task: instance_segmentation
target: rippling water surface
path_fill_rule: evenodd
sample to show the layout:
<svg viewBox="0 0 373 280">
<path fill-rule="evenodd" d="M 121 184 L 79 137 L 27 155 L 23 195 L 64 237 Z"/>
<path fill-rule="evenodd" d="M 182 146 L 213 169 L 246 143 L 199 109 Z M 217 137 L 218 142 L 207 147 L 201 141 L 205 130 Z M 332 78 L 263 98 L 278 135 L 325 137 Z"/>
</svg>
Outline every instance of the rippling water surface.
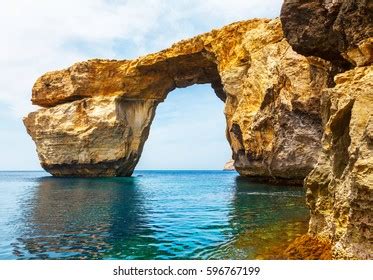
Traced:
<svg viewBox="0 0 373 280">
<path fill-rule="evenodd" d="M 279 258 L 278 252 L 297 236 L 305 232 L 308 213 L 305 204 L 304 190 L 300 187 L 275 186 L 251 183 L 239 178 L 235 172 L 213 171 L 137 171 L 132 178 L 112 178 L 94 179 L 72 178 L 54 178 L 43 172 L 0 172 L 0 259 L 234 259 Z"/>
</svg>

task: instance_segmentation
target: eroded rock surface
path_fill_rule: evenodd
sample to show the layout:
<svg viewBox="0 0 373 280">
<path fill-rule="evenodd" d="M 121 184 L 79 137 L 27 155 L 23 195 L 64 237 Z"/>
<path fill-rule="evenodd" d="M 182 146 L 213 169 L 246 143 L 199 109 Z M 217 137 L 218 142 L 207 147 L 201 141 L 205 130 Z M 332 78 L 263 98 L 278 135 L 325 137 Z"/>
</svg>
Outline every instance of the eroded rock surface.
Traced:
<svg viewBox="0 0 373 280">
<path fill-rule="evenodd" d="M 281 19 L 286 37 L 296 52 L 306 55 L 318 56 L 325 59 L 337 62 L 341 64 L 346 64 L 343 58 L 343 53 L 351 49 L 355 49 L 360 42 L 366 38 L 373 37 L 373 0 L 367 0 L 285 0 L 281 12 Z"/>
<path fill-rule="evenodd" d="M 321 100 L 321 112 L 324 128 L 321 153 L 316 166 L 306 178 L 305 183 L 307 190 L 307 202 L 311 210 L 311 216 L 308 236 L 299 239 L 289 248 L 290 256 L 299 256 L 296 247 L 302 247 L 304 252 L 314 251 L 309 246 L 324 248 L 330 246 L 332 258 L 363 259 L 373 259 L 373 253 L 373 123 L 373 32 L 372 28 L 373 14 L 373 1 L 357 1 L 352 0 L 338 1 L 289 1 L 284 2 L 281 16 L 285 31 L 291 45 L 302 54 L 318 56 L 328 59 L 334 64 L 340 64 L 342 58 L 350 63 L 349 70 L 339 68 L 340 74 L 335 76 L 335 86 L 324 90 Z M 319 246 L 313 245 L 320 239 Z"/>
<path fill-rule="evenodd" d="M 37 149 L 42 167 L 55 176 L 130 176 L 140 157 L 143 148 L 144 142 L 148 135 L 151 122 L 154 116 L 157 101 L 151 100 L 125 100 L 114 96 L 83 99 L 46 109 L 42 109 L 29 115 L 24 121 L 28 131 L 32 136 L 37 145 Z"/>
<path fill-rule="evenodd" d="M 329 84 L 329 65 L 321 60 L 306 58 L 295 53 L 282 36 L 279 23 L 275 22 L 264 30 L 252 30 L 247 33 L 244 42 L 244 48 L 250 55 L 250 62 L 227 73 L 223 73 L 222 78 L 227 94 L 225 113 L 227 117 L 228 135 L 233 152 L 236 170 L 242 175 L 260 180 L 279 182 L 284 180 L 288 183 L 301 183 L 316 163 L 320 146 L 322 131 L 319 105 L 321 90 Z"/>
<path fill-rule="evenodd" d="M 35 141 L 42 166 L 49 172 L 58 176 L 127 176 L 131 174 L 141 154 L 157 104 L 165 100 L 169 92 L 178 87 L 185 87 L 195 84 L 210 83 L 220 99 L 225 102 L 225 113 L 227 121 L 227 138 L 231 145 L 237 171 L 242 175 L 265 180 L 283 180 L 300 183 L 315 165 L 321 146 L 322 128 L 319 105 L 321 90 L 330 83 L 330 65 L 321 59 L 304 57 L 294 52 L 283 36 L 280 20 L 261 20 L 255 19 L 237 23 L 182 41 L 163 51 L 130 61 L 102 60 L 92 60 L 75 64 L 67 69 L 46 73 L 34 85 L 32 97 L 33 104 L 46 107 L 28 115 L 24 121 L 29 133 Z"/>
<path fill-rule="evenodd" d="M 323 149 L 316 168 L 309 174 L 305 182 L 307 189 L 307 202 L 311 209 L 311 217 L 309 230 L 311 234 L 325 237 L 333 241 L 333 257 L 338 258 L 351 258 L 368 259 L 373 258 L 373 113 L 373 66 L 359 67 L 336 76 L 336 86 L 325 91 L 323 102 L 323 116 L 326 123 L 323 141 Z"/>
</svg>

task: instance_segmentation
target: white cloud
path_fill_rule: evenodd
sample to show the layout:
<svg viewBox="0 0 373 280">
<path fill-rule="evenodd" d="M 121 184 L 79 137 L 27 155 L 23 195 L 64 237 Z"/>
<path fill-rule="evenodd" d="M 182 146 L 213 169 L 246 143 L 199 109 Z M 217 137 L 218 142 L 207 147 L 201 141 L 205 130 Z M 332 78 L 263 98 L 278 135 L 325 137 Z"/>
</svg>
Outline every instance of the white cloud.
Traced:
<svg viewBox="0 0 373 280">
<path fill-rule="evenodd" d="M 0 102 L 9 104 L 18 117 L 31 110 L 30 100 L 31 88 L 35 79 L 44 72 L 59 68 L 66 67 L 76 61 L 88 59 L 93 53 L 98 56 L 112 58 L 125 58 L 125 53 L 113 47 L 118 40 L 122 43 L 119 49 L 127 50 L 130 56 L 134 56 L 164 48 L 177 40 L 207 31 L 214 27 L 219 27 L 233 21 L 256 17 L 275 17 L 279 12 L 281 1 L 265 0 L 256 1 L 242 0 L 205 0 L 201 1 L 143 0 L 122 1 L 116 0 L 62 0 L 8 0 L 3 3 L 0 12 L 0 29 L 3 39 L 0 48 L 0 69 L 1 73 L 0 88 Z"/>
<path fill-rule="evenodd" d="M 137 10 L 134 2 L 125 2 L 116 8 L 100 0 L 60 1 L 41 1 L 14 0 L 7 2 L 0 12 L 0 31 L 5 40 L 0 46 L 0 67 L 1 71 L 0 90 L 0 102 L 10 103 L 18 117 L 31 109 L 30 103 L 31 87 L 36 78 L 44 72 L 58 68 L 66 67 L 76 61 L 86 59 L 90 56 L 82 49 L 78 51 L 68 46 L 75 41 L 87 44 L 104 56 L 111 57 L 115 55 L 110 48 L 114 40 L 119 38 L 139 40 L 150 30 L 160 12 L 153 1 L 144 1 L 144 6 Z"/>
</svg>

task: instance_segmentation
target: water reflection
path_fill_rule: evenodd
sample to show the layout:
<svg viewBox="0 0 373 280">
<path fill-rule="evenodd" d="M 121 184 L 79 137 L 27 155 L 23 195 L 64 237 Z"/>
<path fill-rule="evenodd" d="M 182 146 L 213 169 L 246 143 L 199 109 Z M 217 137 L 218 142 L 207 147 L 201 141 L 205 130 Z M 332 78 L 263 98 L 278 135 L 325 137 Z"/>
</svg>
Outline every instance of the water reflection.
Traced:
<svg viewBox="0 0 373 280">
<path fill-rule="evenodd" d="M 51 258 L 55 259 L 62 258 L 96 259 L 121 257 L 123 255 L 132 255 L 138 258 L 144 257 L 144 255 L 157 256 L 156 248 L 150 245 L 146 247 L 146 252 L 136 244 L 140 242 L 146 244 L 154 243 L 151 237 L 152 233 L 148 227 L 143 203 L 144 199 L 142 194 L 136 186 L 136 178 L 78 179 L 44 177 L 39 179 L 37 191 L 31 203 L 33 209 L 25 209 L 26 225 L 21 237 L 14 244 L 14 254 L 21 258 L 35 258 L 40 259 Z M 140 241 L 138 238 L 145 239 Z"/>
<path fill-rule="evenodd" d="M 301 224 L 307 220 L 308 214 L 304 201 L 304 193 L 301 188 L 255 184 L 237 177 L 235 173 L 215 171 L 140 171 L 141 177 L 93 179 L 34 177 L 33 191 L 26 192 L 17 205 L 23 208 L 20 215 L 13 219 L 14 227 L 9 225 L 4 232 L 4 240 L 10 240 L 11 233 L 18 238 L 11 244 L 12 253 L 10 258 L 29 259 L 232 259 L 273 258 L 273 248 L 287 242 L 306 228 Z"/>
<path fill-rule="evenodd" d="M 259 227 L 269 226 L 279 221 L 302 220 L 307 216 L 308 210 L 305 206 L 305 192 L 302 187 L 288 186 L 280 185 L 282 186 L 271 185 L 259 183 L 254 183 L 242 177 L 237 177 L 233 201 L 234 205 L 233 210 L 236 211 L 232 215 L 232 223 L 236 229 L 240 231 L 245 228 L 255 229 Z"/>
<path fill-rule="evenodd" d="M 305 204 L 305 192 L 302 187 L 269 185 L 260 183 L 254 183 L 242 177 L 237 177 L 235 181 L 235 190 L 232 202 L 233 204 L 230 223 L 235 235 L 225 252 L 232 258 L 237 259 L 254 259 L 258 258 L 273 259 L 282 258 L 281 254 L 289 243 L 297 237 L 306 232 L 309 216 L 309 211 Z"/>
</svg>

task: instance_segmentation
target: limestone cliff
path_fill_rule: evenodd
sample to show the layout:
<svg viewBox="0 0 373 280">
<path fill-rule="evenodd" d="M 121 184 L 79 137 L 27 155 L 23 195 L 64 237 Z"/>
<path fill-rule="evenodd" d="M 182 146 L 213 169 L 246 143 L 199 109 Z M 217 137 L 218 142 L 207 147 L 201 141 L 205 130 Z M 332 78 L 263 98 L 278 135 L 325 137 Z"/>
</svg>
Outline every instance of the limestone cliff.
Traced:
<svg viewBox="0 0 373 280">
<path fill-rule="evenodd" d="M 32 136 L 37 145 L 37 149 L 42 167 L 55 176 L 130 176 L 140 157 L 144 142 L 148 135 L 151 122 L 154 116 L 156 104 L 156 100 L 122 100 L 115 96 L 89 98 L 61 105 L 31 113 L 24 121 L 28 131 Z"/>
<path fill-rule="evenodd" d="M 28 132 L 35 142 L 42 166 L 54 176 L 127 176 L 131 175 L 141 155 L 158 104 L 164 101 L 173 89 L 199 84 L 210 83 L 216 94 L 225 104 L 226 135 L 231 147 L 235 169 L 242 175 L 259 180 L 300 184 L 306 176 L 307 202 L 311 211 L 309 233 L 296 241 L 287 251 L 289 258 L 373 258 L 372 212 L 373 190 L 373 101 L 372 97 L 373 75 L 372 1 L 364 0 L 285 0 L 281 14 L 281 21 L 260 19 L 238 22 L 175 44 L 168 49 L 133 60 L 93 60 L 77 63 L 67 69 L 46 73 L 36 81 L 32 94 L 32 103 L 44 107 L 28 115 L 24 120 Z"/>
<path fill-rule="evenodd" d="M 344 1 L 314 0 L 309 2 L 288 0 L 284 4 L 281 17 L 290 44 L 302 54 L 314 55 L 326 58 L 336 65 L 341 65 L 342 60 L 348 61 L 350 70 L 339 68 L 341 73 L 335 76 L 335 86 L 324 90 L 321 100 L 321 114 L 324 126 L 324 133 L 322 141 L 322 150 L 317 164 L 305 180 L 307 191 L 307 203 L 311 210 L 311 218 L 309 226 L 309 236 L 300 238 L 288 250 L 289 256 L 301 258 L 313 251 L 312 246 L 316 249 L 315 243 L 318 239 L 325 249 L 331 252 L 331 258 L 373 259 L 373 253 L 373 90 L 373 32 L 373 2 L 348 0 Z M 308 17 L 300 17 L 306 10 Z M 298 30 L 290 31 L 297 24 Z"/>
<path fill-rule="evenodd" d="M 314 234 L 331 239 L 333 243 L 333 253 L 335 258 L 373 258 L 373 220 L 373 113 L 373 66 L 360 67 L 335 76 L 336 86 L 325 91 L 323 114 L 326 123 L 324 132 L 322 153 L 316 167 L 308 176 L 305 183 L 307 190 L 307 202 L 312 212 L 309 231 Z"/>
<path fill-rule="evenodd" d="M 285 34 L 288 41 L 295 51 L 305 55 L 309 55 L 318 56 L 342 64 L 346 64 L 343 54 L 351 49 L 355 49 L 360 42 L 366 38 L 373 37 L 373 1 L 368 0 L 285 0 L 281 12 L 281 18 Z"/>
<path fill-rule="evenodd" d="M 24 120 L 28 132 L 35 141 L 42 166 L 49 172 L 57 176 L 130 176 L 138 161 L 158 103 L 163 101 L 173 89 L 197 84 L 210 83 L 218 97 L 225 102 L 225 112 L 227 123 L 227 138 L 231 145 L 237 171 L 242 175 L 273 181 L 301 182 L 314 166 L 319 155 L 322 132 L 320 109 L 320 93 L 331 81 L 330 76 L 331 64 L 317 58 L 307 58 L 294 52 L 283 36 L 280 20 L 255 19 L 236 23 L 178 43 L 163 51 L 132 60 L 92 60 L 75 64 L 67 69 L 47 73 L 36 81 L 32 95 L 33 104 L 46 107 L 28 115 Z"/>
</svg>

